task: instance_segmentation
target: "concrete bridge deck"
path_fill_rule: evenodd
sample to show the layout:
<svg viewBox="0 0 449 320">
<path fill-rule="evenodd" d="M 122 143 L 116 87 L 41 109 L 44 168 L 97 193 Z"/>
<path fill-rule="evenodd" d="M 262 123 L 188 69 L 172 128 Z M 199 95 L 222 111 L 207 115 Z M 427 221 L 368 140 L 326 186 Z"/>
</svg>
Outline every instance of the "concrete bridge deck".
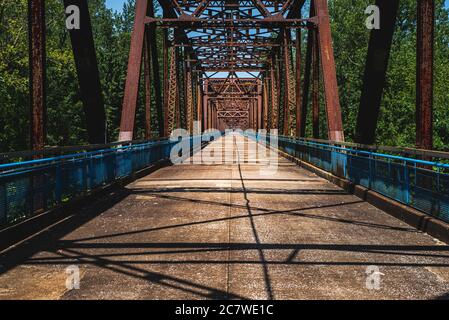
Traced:
<svg viewBox="0 0 449 320">
<path fill-rule="evenodd" d="M 243 147 L 244 137 L 226 137 L 235 141 L 227 146 L 241 159 L 237 163 L 220 165 L 188 164 L 163 168 L 105 197 L 7 252 L 2 254 L 0 264 L 0 299 L 26 298 L 37 299 L 335 299 L 424 299 L 449 298 L 449 247 L 351 195 L 325 180 L 281 158 L 278 172 L 270 177 L 260 173 L 265 161 L 254 164 L 244 162 L 255 156 Z M 72 265 L 79 266 L 81 275 L 80 290 L 66 290 L 66 268 Z M 379 290 L 367 290 L 367 266 L 379 267 L 381 281 Z M 205 148 L 224 151 L 220 140 Z"/>
</svg>

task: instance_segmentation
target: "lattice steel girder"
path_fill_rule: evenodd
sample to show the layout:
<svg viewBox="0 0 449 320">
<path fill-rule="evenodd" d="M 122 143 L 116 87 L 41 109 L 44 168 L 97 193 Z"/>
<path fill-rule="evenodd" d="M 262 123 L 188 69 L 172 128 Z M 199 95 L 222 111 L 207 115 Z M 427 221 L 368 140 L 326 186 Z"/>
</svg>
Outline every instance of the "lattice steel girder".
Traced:
<svg viewBox="0 0 449 320">
<path fill-rule="evenodd" d="M 218 117 L 221 118 L 247 118 L 249 115 L 249 111 L 218 111 Z"/>
<path fill-rule="evenodd" d="M 192 73 L 189 69 L 186 74 L 186 105 L 187 129 L 190 132 L 194 131 L 193 130 L 194 114 L 194 93 L 192 80 Z"/>
<path fill-rule="evenodd" d="M 294 133 L 296 126 L 294 120 L 294 115 L 296 108 L 296 92 L 295 81 L 296 83 L 295 75 L 293 70 L 294 66 L 291 51 L 289 44 L 291 41 L 291 35 L 290 30 L 284 30 L 284 40 L 283 53 L 284 57 L 285 79 L 286 88 L 285 92 L 284 123 L 284 135 L 291 135 Z"/>
<path fill-rule="evenodd" d="M 177 63 L 176 50 L 173 46 L 170 49 L 170 64 L 169 81 L 167 103 L 167 126 L 165 136 L 170 136 L 176 126 L 176 111 L 178 96 L 178 86 L 177 67 Z"/>
</svg>

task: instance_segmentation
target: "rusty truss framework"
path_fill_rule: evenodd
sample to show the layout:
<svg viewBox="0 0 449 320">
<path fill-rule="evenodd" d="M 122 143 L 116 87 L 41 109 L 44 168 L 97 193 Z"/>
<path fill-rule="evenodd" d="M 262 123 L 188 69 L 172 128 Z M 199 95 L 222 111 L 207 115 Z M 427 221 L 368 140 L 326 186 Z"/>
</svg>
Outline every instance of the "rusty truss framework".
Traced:
<svg viewBox="0 0 449 320">
<path fill-rule="evenodd" d="M 195 130 L 194 121 L 200 122 L 202 129 L 278 129 L 283 135 L 306 137 L 306 124 L 311 123 L 313 137 L 324 137 L 326 133 L 329 140 L 343 141 L 344 137 L 328 6 L 328 0 L 158 0 L 162 12 L 155 12 L 154 0 L 136 0 L 134 25 L 132 33 L 120 128 L 120 141 L 133 140 L 139 88 L 144 88 L 146 138 L 167 136 L 176 128 L 184 128 L 190 132 Z M 390 51 L 401 0 L 374 0 L 381 13 L 380 29 L 372 29 L 368 48 L 355 136 L 356 143 L 374 144 L 382 95 L 386 81 Z M 65 9 L 75 6 L 79 9 L 82 28 L 69 30 L 79 82 L 80 97 L 83 103 L 89 142 L 95 144 L 106 142 L 106 119 L 89 10 L 88 0 L 63 0 Z M 417 0 L 416 87 L 416 144 L 420 149 L 433 149 L 433 101 L 435 0 Z M 30 81 L 30 107 L 31 147 L 37 151 L 45 146 L 46 92 L 45 0 L 28 0 Z M 320 128 L 322 114 L 326 114 L 327 132 Z M 163 48 L 158 48 L 161 39 Z"/>
<path fill-rule="evenodd" d="M 163 89 L 154 91 L 159 95 L 158 114 L 162 114 L 164 119 L 159 125 L 160 133 L 167 136 L 176 128 L 184 128 L 192 132 L 194 121 L 201 121 L 203 130 L 212 129 L 278 129 L 285 135 L 305 136 L 305 132 L 311 65 L 315 65 L 315 78 L 322 76 L 328 123 L 328 133 L 330 140 L 344 140 L 328 9 L 326 0 L 314 0 L 309 4 L 311 9 L 308 17 L 301 17 L 305 0 L 274 1 L 270 0 L 159 0 L 163 13 L 162 17 L 155 17 L 152 0 L 137 0 L 134 30 L 132 37 L 129 63 L 121 123 L 120 140 L 131 140 L 133 136 L 142 58 L 151 57 L 156 51 L 155 30 L 163 30 Z M 304 73 L 301 50 L 302 29 L 308 32 L 308 51 Z M 155 76 L 152 82 L 160 82 L 158 66 L 148 61 L 144 68 L 152 67 Z M 310 58 L 314 49 L 322 57 L 321 61 Z M 314 85 L 313 97 L 319 96 L 319 87 Z"/>
</svg>

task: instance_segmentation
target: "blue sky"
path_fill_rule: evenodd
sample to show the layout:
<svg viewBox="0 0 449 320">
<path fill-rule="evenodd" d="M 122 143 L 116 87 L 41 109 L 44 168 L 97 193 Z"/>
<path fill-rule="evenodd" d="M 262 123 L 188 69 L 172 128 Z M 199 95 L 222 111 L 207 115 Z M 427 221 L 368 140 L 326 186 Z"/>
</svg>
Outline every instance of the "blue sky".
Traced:
<svg viewBox="0 0 449 320">
<path fill-rule="evenodd" d="M 125 1 L 126 0 L 106 0 L 106 5 L 110 8 L 111 8 L 115 10 L 121 10 Z"/>
<path fill-rule="evenodd" d="M 121 10 L 124 2 L 126 1 L 124 0 L 106 0 L 106 3 L 108 7 L 113 9 L 116 10 Z M 446 0 L 446 6 L 449 7 L 449 0 Z"/>
</svg>

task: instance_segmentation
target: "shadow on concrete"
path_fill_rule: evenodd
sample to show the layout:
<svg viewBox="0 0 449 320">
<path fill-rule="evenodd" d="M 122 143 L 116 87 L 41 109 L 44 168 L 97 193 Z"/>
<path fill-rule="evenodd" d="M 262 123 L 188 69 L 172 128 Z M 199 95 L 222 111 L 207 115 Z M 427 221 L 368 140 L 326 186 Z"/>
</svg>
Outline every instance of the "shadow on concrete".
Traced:
<svg viewBox="0 0 449 320">
<path fill-rule="evenodd" d="M 265 287 L 266 292 L 269 300 L 275 300 L 274 294 L 271 283 L 267 262 L 262 248 L 261 247 L 261 241 L 259 236 L 257 230 L 252 210 L 248 196 L 248 192 L 245 186 L 245 180 L 244 182 L 240 161 L 238 164 L 238 170 L 242 186 L 243 195 L 246 203 L 245 205 L 248 215 L 251 227 L 256 244 L 258 248 L 257 250 L 259 255 L 261 265 L 262 265 L 264 275 Z M 237 158 L 240 159 L 240 150 L 234 139 L 235 149 L 238 156 Z"/>
<path fill-rule="evenodd" d="M 66 248 L 65 251 L 70 254 L 64 254 L 58 251 L 58 254 L 65 257 L 73 262 L 74 254 L 80 264 L 89 264 L 121 274 L 143 280 L 166 287 L 197 295 L 204 298 L 216 300 L 233 299 L 246 299 L 244 297 L 221 290 L 176 277 L 171 276 L 156 272 L 152 272 L 138 267 L 126 262 L 118 262 L 111 260 L 109 260 L 97 255 L 90 255 L 85 253 L 81 253 Z M 63 298 L 70 298 L 70 293 L 69 293 Z"/>
<path fill-rule="evenodd" d="M 392 257 L 388 257 L 385 261 L 315 261 L 295 259 L 298 252 L 305 251 L 330 251 L 366 254 L 393 255 L 399 258 L 406 256 L 449 259 L 449 246 L 365 245 L 307 244 L 280 244 L 254 243 L 91 243 L 79 244 L 68 241 L 58 242 L 58 250 L 52 251 L 61 257 L 31 258 L 23 261 L 23 265 L 41 265 L 52 264 L 71 265 L 76 261 L 80 264 L 101 266 L 106 265 L 127 265 L 194 264 L 240 264 L 257 265 L 263 263 L 267 265 L 294 265 L 351 266 L 368 266 L 374 264 L 378 266 L 411 267 L 449 267 L 449 262 L 442 263 L 436 262 L 410 263 L 398 261 L 391 261 Z M 287 250 L 291 252 L 286 259 L 254 260 L 204 260 L 199 259 L 193 260 L 122 260 L 105 259 L 132 256 L 187 254 L 221 251 L 258 251 L 260 250 Z M 114 249 L 127 251 L 122 253 L 87 254 L 93 250 L 104 250 L 109 252 Z M 128 249 L 174 249 L 170 250 L 140 251 L 132 252 Z M 62 252 L 69 252 L 71 255 L 66 255 Z M 446 251 L 447 254 L 438 254 Z"/>
<path fill-rule="evenodd" d="M 248 194 L 261 194 L 284 195 L 333 195 L 331 196 L 340 195 L 349 195 L 348 193 L 342 190 L 309 189 L 288 189 L 280 190 L 282 189 L 259 188 L 249 188 L 247 189 L 235 187 L 222 187 L 218 188 L 204 187 L 183 187 L 165 188 L 161 187 L 156 189 L 138 188 L 134 189 L 136 193 L 142 192 L 149 193 L 185 193 L 190 192 L 213 193 L 231 193 L 238 194 L 246 192 Z"/>
<path fill-rule="evenodd" d="M 76 213 L 71 214 L 49 227 L 30 237 L 24 241 L 4 251 L 0 255 L 0 275 L 4 273 L 27 260 L 28 258 L 41 251 L 55 251 L 58 246 L 58 240 L 82 226 L 123 200 L 130 195 L 130 191 L 122 187 L 116 189 L 108 194 L 89 204 Z"/>
</svg>

